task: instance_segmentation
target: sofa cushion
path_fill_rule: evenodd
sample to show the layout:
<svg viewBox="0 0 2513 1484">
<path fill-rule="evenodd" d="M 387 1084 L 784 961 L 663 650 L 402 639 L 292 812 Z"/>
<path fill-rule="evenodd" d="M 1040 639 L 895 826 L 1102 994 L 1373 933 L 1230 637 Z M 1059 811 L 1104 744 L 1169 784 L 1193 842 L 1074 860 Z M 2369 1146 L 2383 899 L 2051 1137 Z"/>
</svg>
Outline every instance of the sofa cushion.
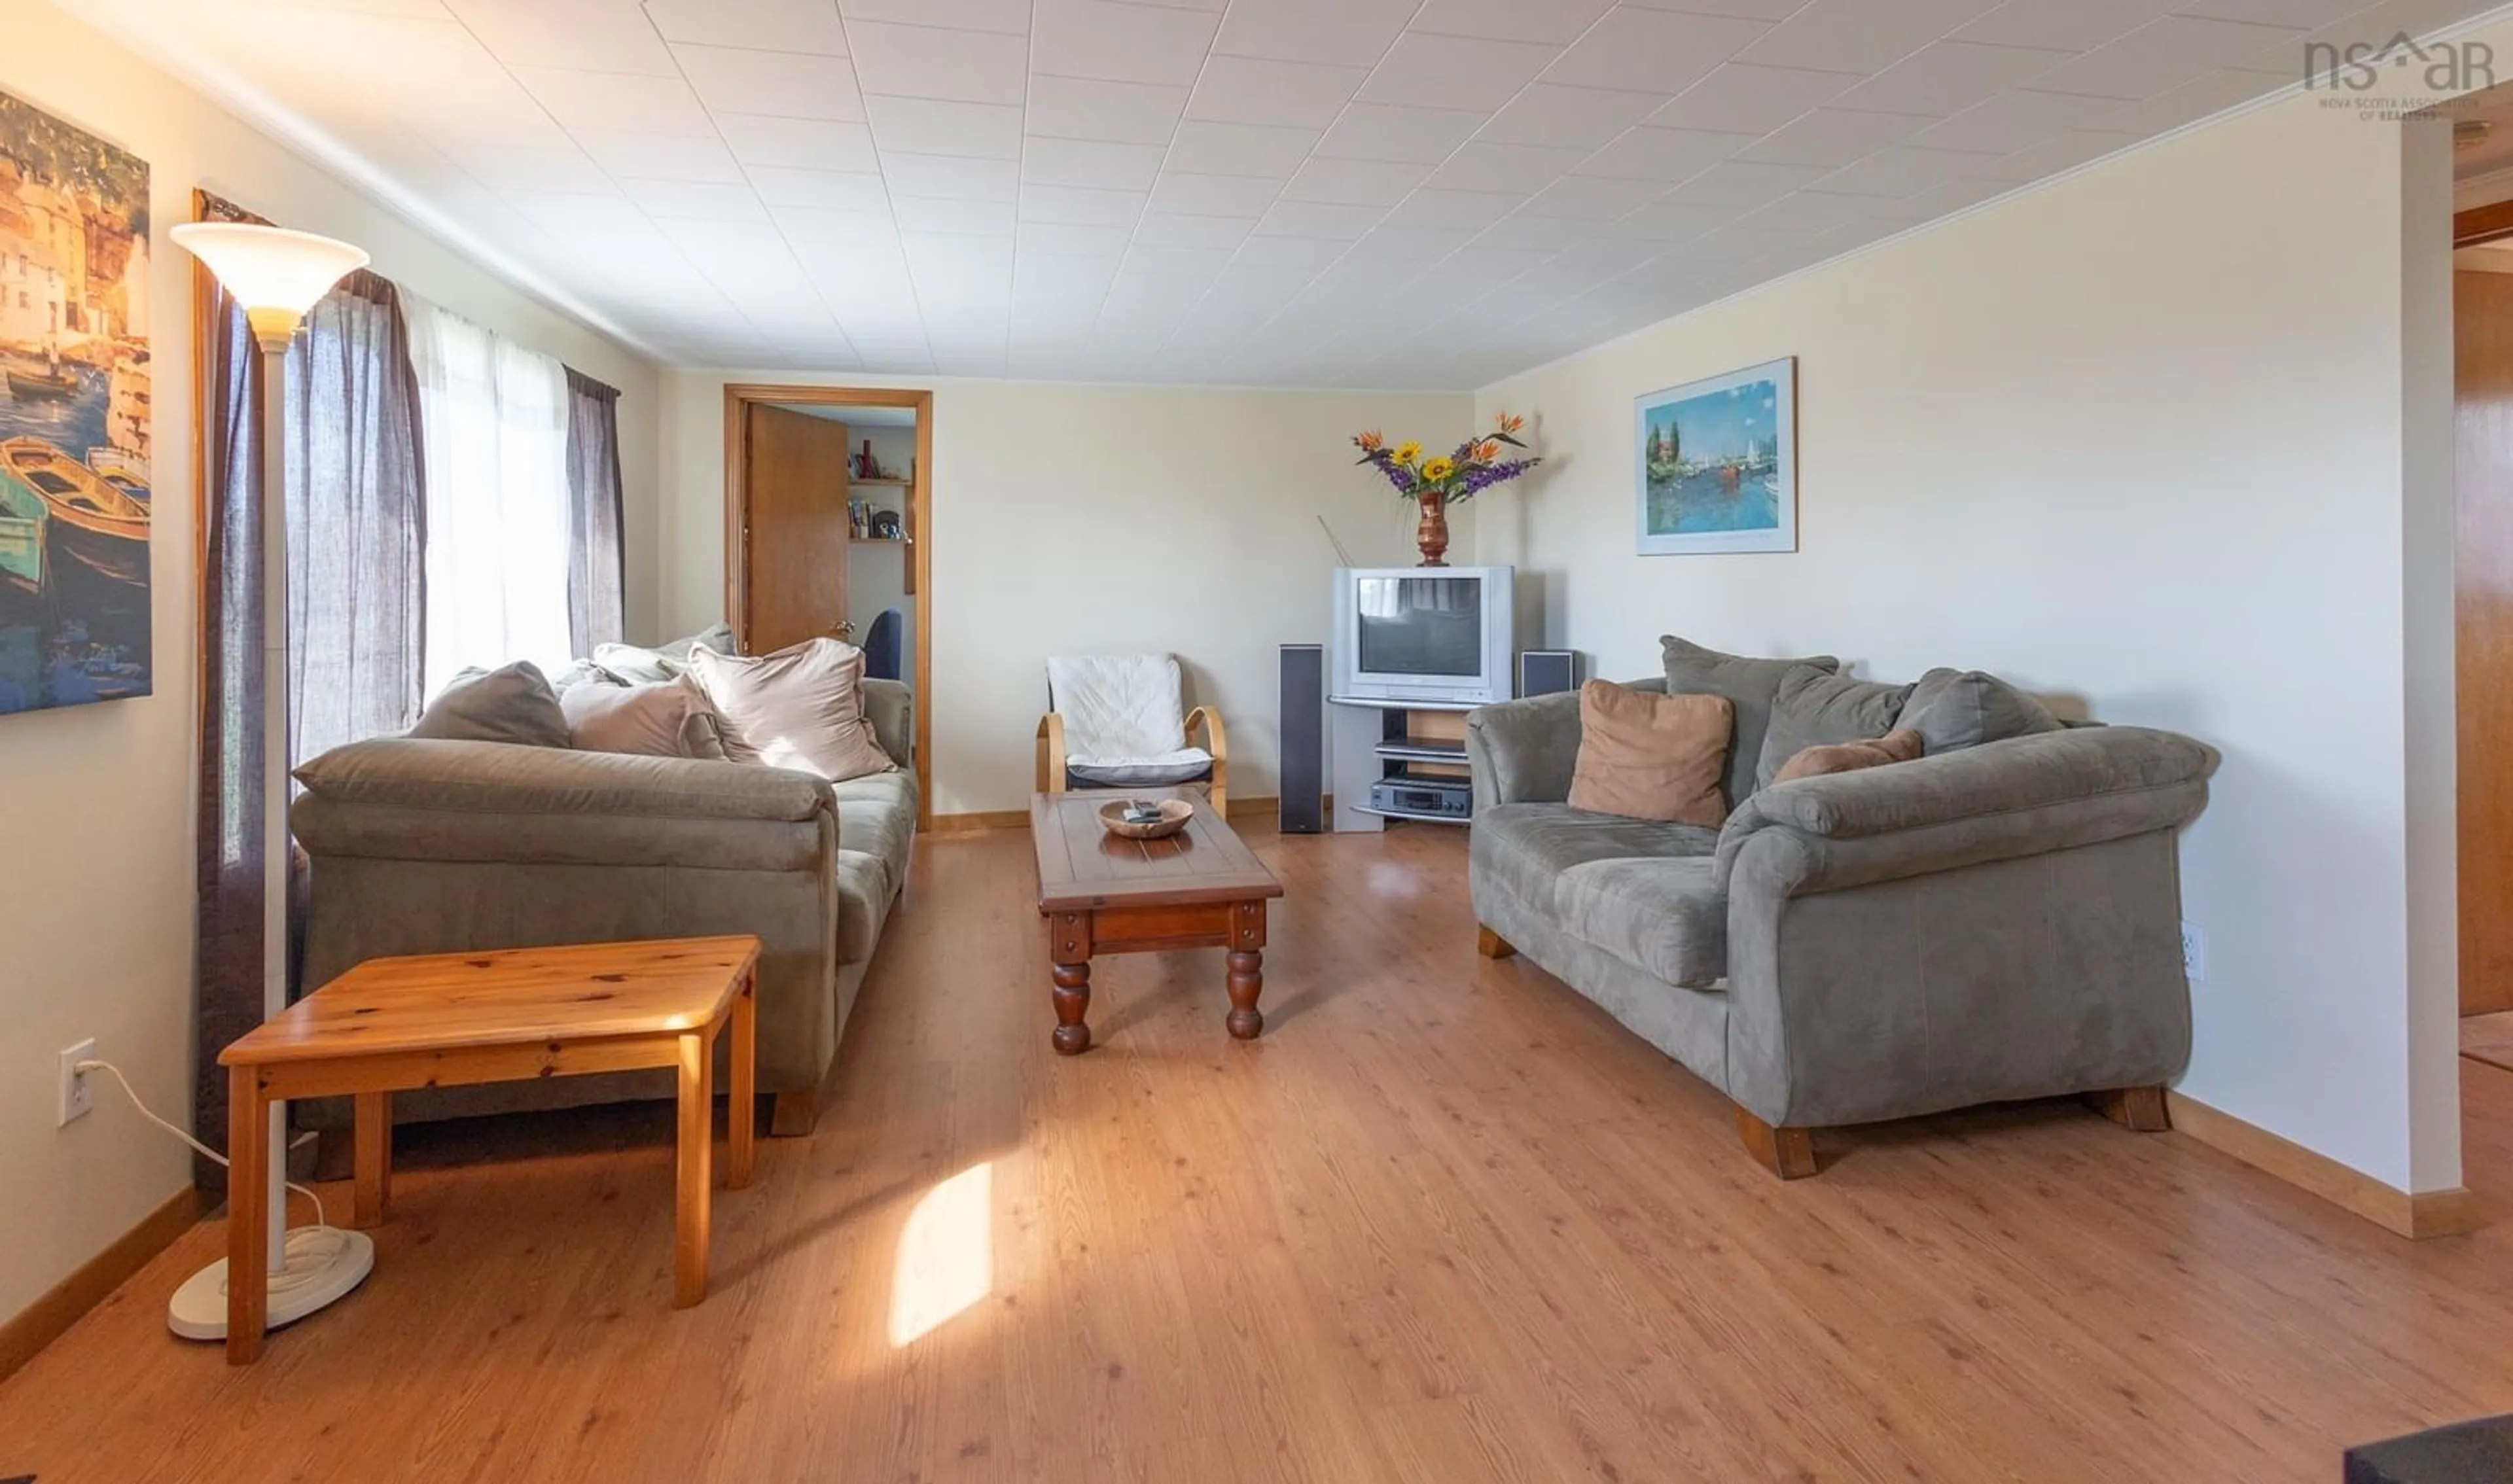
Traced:
<svg viewBox="0 0 2513 1484">
<path fill-rule="evenodd" d="M 1915 760 L 1922 755 L 1924 744 L 1918 733 L 1907 729 L 1896 729 L 1880 738 L 1847 742 L 1812 745 L 1793 755 L 1773 777 L 1774 783 L 1826 776 Z"/>
<path fill-rule="evenodd" d="M 1595 861 L 1636 858 L 1707 857 L 1716 849 L 1719 831 L 1682 822 L 1639 820 L 1580 811 L 1558 803 L 1515 803 L 1477 809 L 1471 823 L 1470 850 L 1475 867 L 1534 907 L 1549 907 L 1555 902 L 1556 882 L 1568 868 Z"/>
<path fill-rule="evenodd" d="M 1698 989 L 1713 985 L 1726 977 L 1726 898 L 1714 882 L 1714 862 L 1706 857 L 1603 859 L 1573 866 L 1561 874 L 1555 893 L 1555 907 L 1567 932 L 1671 984 Z"/>
<path fill-rule="evenodd" d="M 1784 673 L 1775 694 L 1770 721 L 1760 752 L 1756 788 L 1772 784 L 1782 767 L 1809 748 L 1880 739 L 1893 729 L 1915 689 L 1911 684 L 1896 686 L 1857 680 L 1814 666 L 1799 666 Z"/>
<path fill-rule="evenodd" d="M 903 810 L 894 801 L 839 798 L 838 809 L 840 817 L 839 843 L 841 851 L 858 852 L 875 857 L 883 863 L 893 893 L 905 881 L 916 822 L 912 804 Z"/>
<path fill-rule="evenodd" d="M 567 748 L 571 745 L 567 720 L 555 692 L 537 664 L 520 661 L 492 671 L 462 670 L 428 705 L 407 736 L 419 740 L 507 743 L 537 747 Z"/>
<path fill-rule="evenodd" d="M 1721 786 L 1733 724 L 1733 706 L 1723 696 L 1660 695 L 1591 679 L 1580 690 L 1580 741 L 1567 800 L 1573 808 L 1633 819 L 1679 822 L 1716 828 L 1726 818 Z"/>
<path fill-rule="evenodd" d="M 2062 730 L 2063 724 L 2033 697 L 1986 672 L 1940 668 L 1928 671 L 1912 690 L 1895 725 L 1919 732 L 1931 756 L 2000 741 Z"/>
<path fill-rule="evenodd" d="M 876 854 L 840 847 L 835 862 L 838 892 L 837 934 L 838 963 L 858 964 L 871 958 L 896 893 L 889 864 Z"/>
<path fill-rule="evenodd" d="M 1660 638 L 1667 690 L 1672 694 L 1707 694 L 1727 697 L 1734 708 L 1735 728 L 1723 781 L 1725 802 L 1732 811 L 1755 789 L 1773 701 L 1782 678 L 1792 667 L 1807 665 L 1828 673 L 1839 670 L 1840 661 L 1828 656 L 1800 659 L 1755 659 L 1723 654 L 1671 635 Z"/>
<path fill-rule="evenodd" d="M 687 671 L 692 652 L 701 649 L 728 656 L 737 652 L 732 626 L 721 622 L 695 635 L 653 648 L 617 643 L 596 645 L 592 662 L 626 684 L 651 684 L 672 679 Z"/>
<path fill-rule="evenodd" d="M 644 685 L 580 684 L 561 694 L 560 703 L 569 725 L 571 744 L 579 750 L 649 756 L 685 757 L 727 760 L 716 719 L 701 693 L 685 677 L 679 680 Z"/>
<path fill-rule="evenodd" d="M 898 766 L 882 749 L 864 715 L 860 685 L 864 659 L 860 650 L 829 638 L 814 638 L 762 658 L 726 656 L 701 648 L 692 654 L 690 672 L 716 714 L 727 754 L 733 761 L 807 771 L 836 782 L 892 771 Z"/>
</svg>

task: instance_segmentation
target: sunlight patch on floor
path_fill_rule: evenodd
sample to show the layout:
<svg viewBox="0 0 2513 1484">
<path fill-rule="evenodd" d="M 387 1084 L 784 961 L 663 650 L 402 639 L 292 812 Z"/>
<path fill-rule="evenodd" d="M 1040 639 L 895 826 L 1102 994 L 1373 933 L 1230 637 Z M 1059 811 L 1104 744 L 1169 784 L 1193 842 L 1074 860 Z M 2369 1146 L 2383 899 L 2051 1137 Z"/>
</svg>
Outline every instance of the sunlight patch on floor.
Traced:
<svg viewBox="0 0 2513 1484">
<path fill-rule="evenodd" d="M 908 1345 L 986 1297 L 993 1282 L 991 1162 L 980 1162 L 940 1183 L 918 1201 L 903 1228 L 896 1255 L 888 1336 L 894 1347 Z"/>
</svg>

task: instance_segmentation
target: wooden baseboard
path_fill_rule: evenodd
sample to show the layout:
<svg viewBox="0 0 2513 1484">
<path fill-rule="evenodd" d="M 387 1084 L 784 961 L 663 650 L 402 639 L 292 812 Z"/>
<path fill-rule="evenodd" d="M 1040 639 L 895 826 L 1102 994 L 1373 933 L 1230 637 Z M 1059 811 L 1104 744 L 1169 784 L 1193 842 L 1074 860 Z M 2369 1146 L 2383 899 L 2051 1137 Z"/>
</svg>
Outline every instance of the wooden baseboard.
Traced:
<svg viewBox="0 0 2513 1484">
<path fill-rule="evenodd" d="M 10 1376 L 192 1226 L 202 1214 L 197 1189 L 187 1186 L 0 1327 L 0 1380 Z"/>
<path fill-rule="evenodd" d="M 2412 1194 L 2178 1092 L 2167 1092 L 2173 1129 L 2272 1176 L 2332 1202 L 2401 1236 L 2416 1239 L 2463 1234 L 2476 1229 L 2479 1223 L 2470 1192 L 2464 1187 Z"/>
<path fill-rule="evenodd" d="M 1028 827 L 1030 814 L 1024 810 L 966 812 L 934 816 L 930 832 L 943 834 Z M 1276 813 L 1280 804 L 1276 796 L 1233 796 L 1228 802 L 1224 817 L 1234 820 Z"/>
</svg>

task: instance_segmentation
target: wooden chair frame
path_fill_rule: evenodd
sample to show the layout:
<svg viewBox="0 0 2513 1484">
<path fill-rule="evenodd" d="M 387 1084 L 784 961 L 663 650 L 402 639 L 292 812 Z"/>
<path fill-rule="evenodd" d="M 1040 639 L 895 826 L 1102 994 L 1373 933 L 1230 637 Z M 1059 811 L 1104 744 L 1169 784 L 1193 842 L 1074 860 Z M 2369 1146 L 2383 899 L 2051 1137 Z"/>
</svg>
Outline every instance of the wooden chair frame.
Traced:
<svg viewBox="0 0 2513 1484">
<path fill-rule="evenodd" d="M 1214 758 L 1206 790 L 1215 812 L 1227 818 L 1227 746 L 1225 726 L 1217 708 L 1199 704 L 1186 715 L 1181 744 L 1194 745 L 1199 730 L 1204 736 L 1203 747 Z M 1058 795 L 1067 791 L 1066 747 L 1061 715 L 1052 710 L 1043 714 L 1036 733 L 1036 792 Z"/>
</svg>

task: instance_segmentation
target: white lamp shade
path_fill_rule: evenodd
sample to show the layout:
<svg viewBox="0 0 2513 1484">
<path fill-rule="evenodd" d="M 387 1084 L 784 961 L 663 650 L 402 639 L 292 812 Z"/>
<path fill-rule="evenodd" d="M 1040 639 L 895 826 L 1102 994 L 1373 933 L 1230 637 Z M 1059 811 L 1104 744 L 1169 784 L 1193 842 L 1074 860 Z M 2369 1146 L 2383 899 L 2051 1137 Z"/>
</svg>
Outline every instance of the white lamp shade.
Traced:
<svg viewBox="0 0 2513 1484">
<path fill-rule="evenodd" d="M 258 332 L 282 325 L 291 334 L 303 315 L 344 276 L 371 261 L 366 251 L 343 242 L 304 232 L 249 223 L 192 222 L 173 226 L 171 239 L 200 260 L 247 311 Z"/>
</svg>

